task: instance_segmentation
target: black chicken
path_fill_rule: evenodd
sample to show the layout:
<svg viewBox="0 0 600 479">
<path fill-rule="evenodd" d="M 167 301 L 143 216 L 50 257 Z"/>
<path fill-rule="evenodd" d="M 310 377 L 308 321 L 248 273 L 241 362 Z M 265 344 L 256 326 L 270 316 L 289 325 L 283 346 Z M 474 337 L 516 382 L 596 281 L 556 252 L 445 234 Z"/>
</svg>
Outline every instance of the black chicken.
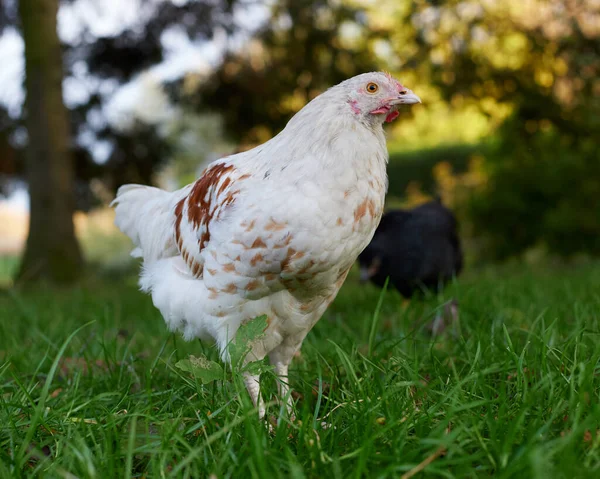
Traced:
<svg viewBox="0 0 600 479">
<path fill-rule="evenodd" d="M 457 231 L 457 222 L 452 212 L 442 205 L 441 201 L 437 199 L 410 210 L 396 210 L 388 212 L 383 216 L 371 242 L 359 257 L 361 272 L 360 277 L 362 282 L 371 281 L 382 288 L 388 275 L 389 281 L 404 297 L 409 298 L 416 292 L 427 290 L 438 292 L 447 281 L 460 273 L 463 263 L 462 251 Z"/>
</svg>

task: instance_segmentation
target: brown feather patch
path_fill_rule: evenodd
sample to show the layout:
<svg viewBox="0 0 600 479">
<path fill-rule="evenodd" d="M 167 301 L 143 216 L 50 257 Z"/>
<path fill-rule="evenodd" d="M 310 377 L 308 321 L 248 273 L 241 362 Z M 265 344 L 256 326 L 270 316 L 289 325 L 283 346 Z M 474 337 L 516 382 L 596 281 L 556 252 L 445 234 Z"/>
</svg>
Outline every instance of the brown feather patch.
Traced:
<svg viewBox="0 0 600 479">
<path fill-rule="evenodd" d="M 198 228 L 203 224 L 205 229 L 200 236 L 199 243 L 200 250 L 203 249 L 210 238 L 209 224 L 213 217 L 215 210 L 218 205 L 213 205 L 211 200 L 213 191 L 217 186 L 222 176 L 226 174 L 234 169 L 233 165 L 218 164 L 205 171 L 201 178 L 196 181 L 188 197 L 188 221 Z M 226 180 L 229 180 L 228 184 L 232 181 L 228 178 L 226 178 L 217 194 L 221 193 Z"/>
<path fill-rule="evenodd" d="M 265 226 L 265 230 L 270 231 L 280 231 L 284 229 L 285 229 L 286 225 L 285 223 L 275 221 L 272 217 L 269 221 Z"/>
<path fill-rule="evenodd" d="M 273 246 L 274 249 L 278 249 L 283 248 L 287 246 L 291 243 L 292 239 L 292 235 L 288 233 L 289 234 L 286 234 L 282 242 L 278 243 Z"/>
<path fill-rule="evenodd" d="M 357 223 L 366 215 L 367 209 L 367 202 L 369 201 L 365 199 L 365 200 L 360 203 L 356 208 L 354 211 L 354 222 Z"/>
<path fill-rule="evenodd" d="M 192 272 L 195 277 L 199 277 L 200 271 L 201 273 L 201 268 L 200 264 L 194 261 L 193 263 Z"/>
<path fill-rule="evenodd" d="M 305 253 L 299 252 L 292 247 L 289 247 L 288 249 L 285 257 L 281 263 L 281 267 L 282 271 L 287 271 L 289 268 L 291 260 L 296 256 L 294 255 L 301 254 L 300 258 Z"/>
<path fill-rule="evenodd" d="M 251 248 L 266 248 L 267 245 L 265 243 L 260 237 L 257 237 L 254 241 L 251 246 Z"/>
<path fill-rule="evenodd" d="M 370 198 L 367 205 L 367 206 L 369 214 L 374 219 L 377 213 L 375 204 Z"/>
<path fill-rule="evenodd" d="M 234 175 L 236 167 L 220 163 L 207 168 L 202 175 L 193 185 L 187 197 L 178 202 L 175 208 L 174 236 L 175 242 L 178 246 L 181 255 L 189 268 L 196 277 L 202 277 L 203 271 L 202 263 L 197 260 L 199 254 L 206 246 L 210 239 L 210 225 L 215 216 L 218 218 L 234 202 L 239 190 L 231 187 L 237 182 L 251 177 L 248 173 L 236 179 Z M 187 212 L 187 220 L 198 235 L 198 251 L 188 243 L 184 244 L 181 230 L 183 218 Z M 216 255 L 213 250 L 213 256 L 216 260 Z"/>
<path fill-rule="evenodd" d="M 185 198 L 180 201 L 177 204 L 174 212 L 175 216 L 175 222 L 174 226 L 175 232 L 175 239 L 181 254 L 182 244 L 182 239 L 180 235 L 180 227 L 182 219 L 183 209 L 185 201 Z"/>
<path fill-rule="evenodd" d="M 209 299 L 214 299 L 218 298 L 218 290 L 212 287 L 209 287 L 207 288 L 210 293 L 209 295 Z"/>
</svg>

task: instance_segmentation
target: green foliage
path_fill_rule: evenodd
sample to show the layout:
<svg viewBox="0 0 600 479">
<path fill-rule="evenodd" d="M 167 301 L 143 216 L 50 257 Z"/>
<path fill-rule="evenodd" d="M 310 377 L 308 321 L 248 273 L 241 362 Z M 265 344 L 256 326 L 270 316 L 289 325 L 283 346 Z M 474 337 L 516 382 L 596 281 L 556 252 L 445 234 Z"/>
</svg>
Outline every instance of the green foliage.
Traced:
<svg viewBox="0 0 600 479">
<path fill-rule="evenodd" d="M 565 256 L 583 252 L 600 256 L 600 209 L 597 204 L 600 193 L 600 159 L 596 142 L 589 138 L 570 138 L 553 130 L 543 132 L 539 131 L 527 137 L 512 141 L 517 132 L 509 123 L 503 130 L 506 139 L 489 155 L 486 162 L 489 176 L 486 188 L 478 194 L 471 197 L 468 213 L 476 231 L 486 238 L 486 256 L 499 259 L 522 253 L 531 247 L 542 246 L 549 252 Z"/>
<path fill-rule="evenodd" d="M 12 285 L 12 279 L 18 269 L 19 263 L 19 258 L 16 256 L 7 256 L 0 256 L 0 289 L 7 287 Z"/>
<path fill-rule="evenodd" d="M 244 361 L 251 350 L 252 344 L 264 337 L 264 332 L 267 326 L 267 316 L 263 315 L 246 322 L 240 326 L 237 332 L 235 340 L 230 342 L 227 349 L 233 370 L 232 373 L 237 374 L 241 372 L 249 372 L 253 374 L 259 374 L 265 371 L 262 361 Z M 225 372 L 222 366 L 218 363 L 209 359 L 205 355 L 196 356 L 190 355 L 188 359 L 181 360 L 174 365 L 185 372 L 189 372 L 203 384 L 207 384 L 213 381 L 225 378 Z"/>
<path fill-rule="evenodd" d="M 433 170 L 436 165 L 443 162 L 449 163 L 457 174 L 467 170 L 470 159 L 475 155 L 486 154 L 490 147 L 486 144 L 471 145 L 463 144 L 461 145 L 444 145 L 434 148 L 405 152 L 391 152 L 388 167 L 389 186 L 388 193 L 396 197 L 402 197 L 406 194 L 406 190 L 410 183 L 418 184 L 423 191 L 429 194 L 437 194 L 437 190 Z"/>
<path fill-rule="evenodd" d="M 44 290 L 0 294 L 0 330 L 0 477 L 9 477 L 223 477 L 401 477 L 430 457 L 419 478 L 527 477 L 532 479 L 596 477 L 600 466 L 600 441 L 596 431 L 600 420 L 600 345 L 598 341 L 600 268 L 596 262 L 577 268 L 529 270 L 522 267 L 485 270 L 462 278 L 441 296 L 407 304 L 391 290 L 383 298 L 377 319 L 372 318 L 382 292 L 375 287 L 360 285 L 352 273 L 333 304 L 308 336 L 290 371 L 290 382 L 297 395 L 297 422 L 291 423 L 271 400 L 269 410 L 279 420 L 272 435 L 251 405 L 238 381 L 214 381 L 208 384 L 173 367 L 191 354 L 217 362 L 217 349 L 168 333 L 150 298 L 137 291 L 134 283 L 93 283 L 75 290 Z M 460 328 L 437 338 L 428 337 L 426 325 L 452 296 L 460 303 Z M 271 399 L 276 388 L 266 373 L 263 394 Z M 320 425 L 324 420 L 333 426 L 324 430 Z"/>
<path fill-rule="evenodd" d="M 219 68 L 208 81 L 198 85 L 196 90 L 182 91 L 182 102 L 204 112 L 207 106 L 222 115 L 227 132 L 235 139 L 244 143 L 255 144 L 264 142 L 283 128 L 289 119 L 309 101 L 327 88 L 352 76 L 378 67 L 369 38 L 375 35 L 368 28 L 362 8 L 349 2 L 332 2 L 321 0 L 281 0 L 272 3 L 270 20 L 259 29 L 247 47 L 238 52 L 228 54 Z M 356 34 L 343 35 L 349 30 Z"/>
<path fill-rule="evenodd" d="M 540 246 L 550 252 L 565 256 L 580 252 L 600 255 L 600 209 L 596 206 L 600 186 L 598 139 L 600 135 L 600 97 L 597 93 L 600 70 L 600 29 L 597 22 L 589 24 L 585 18 L 597 18 L 600 6 L 589 2 L 575 3 L 558 0 L 542 1 L 535 0 L 526 5 L 518 0 L 499 2 L 476 2 L 452 0 L 447 2 L 424 1 L 411 3 L 410 14 L 415 29 L 412 59 L 417 61 L 428 58 L 425 76 L 449 104 L 459 109 L 476 104 L 498 127 L 493 135 L 498 139 L 497 147 L 484 151 L 484 166 L 488 176 L 486 187 L 473 193 L 467 204 L 456 204 L 457 209 L 464 209 L 473 234 L 485 237 L 484 257 L 499 259 L 522 253 L 532 247 Z M 396 194 L 394 179 L 403 174 L 419 178 L 428 193 L 429 187 L 417 170 L 407 170 L 401 174 L 391 173 L 391 191 Z M 456 174 L 464 171 L 464 161 L 450 162 Z M 406 20 L 407 12 L 401 9 L 395 18 Z M 454 122 L 455 129 L 470 128 L 463 122 Z M 423 170 L 431 167 L 426 159 L 422 159 Z M 404 182 L 396 182 L 404 190 Z"/>
<path fill-rule="evenodd" d="M 262 315 L 244 323 L 240 326 L 236 334 L 235 340 L 231 341 L 228 346 L 228 350 L 230 357 L 233 366 L 238 368 L 243 365 L 253 343 L 260 340 L 264 336 L 264 332 L 267 327 L 267 315 Z"/>
</svg>

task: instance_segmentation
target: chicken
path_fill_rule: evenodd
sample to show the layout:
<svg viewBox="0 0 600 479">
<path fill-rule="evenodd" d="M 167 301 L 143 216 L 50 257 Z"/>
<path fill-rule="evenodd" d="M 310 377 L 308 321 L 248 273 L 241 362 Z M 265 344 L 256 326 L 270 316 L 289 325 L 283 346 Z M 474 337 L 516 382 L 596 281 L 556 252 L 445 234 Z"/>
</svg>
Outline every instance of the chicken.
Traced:
<svg viewBox="0 0 600 479">
<path fill-rule="evenodd" d="M 428 289 L 437 292 L 443 284 L 453 277 L 459 274 L 462 268 L 462 252 L 457 232 L 456 220 L 451 211 L 444 207 L 439 199 L 409 210 L 397 210 L 386 213 L 383 217 L 370 244 L 358 257 L 361 268 L 361 278 L 363 282 L 370 280 L 382 288 L 388 275 L 390 283 L 405 297 L 409 298 L 417 291 Z"/>
<path fill-rule="evenodd" d="M 388 156 L 382 124 L 396 119 L 399 105 L 419 103 L 420 99 L 387 73 L 373 72 L 350 78 L 319 95 L 298 112 L 278 135 L 260 146 L 213 162 L 196 182 L 174 192 L 138 185 L 122 185 L 113 203 L 116 207 L 116 225 L 131 238 L 136 248 L 133 253 L 144 260 L 139 284 L 142 290 L 151 294 L 154 305 L 160 310 L 169 328 L 182 332 L 185 339 L 200 338 L 215 341 L 224 361 L 228 362 L 227 345 L 234 338 L 241 323 L 265 314 L 268 323 L 263 340 L 252 344 L 247 360 L 263 360 L 267 355 L 279 379 L 278 390 L 290 413 L 293 405 L 288 386 L 288 366 L 307 334 L 336 296 L 357 256 L 369 242 L 381 218 L 387 186 L 386 167 Z M 259 389 L 259 377 L 248 373 L 245 377 L 245 384 L 261 419 L 265 414 L 265 407 Z"/>
</svg>

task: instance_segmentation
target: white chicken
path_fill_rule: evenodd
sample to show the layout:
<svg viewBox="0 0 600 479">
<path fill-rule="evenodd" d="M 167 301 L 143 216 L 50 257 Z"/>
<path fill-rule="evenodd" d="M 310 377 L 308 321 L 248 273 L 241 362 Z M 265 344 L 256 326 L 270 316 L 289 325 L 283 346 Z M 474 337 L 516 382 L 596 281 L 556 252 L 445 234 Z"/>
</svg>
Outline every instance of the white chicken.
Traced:
<svg viewBox="0 0 600 479">
<path fill-rule="evenodd" d="M 252 345 L 248 360 L 260 360 L 268 355 L 278 377 L 279 396 L 284 399 L 291 415 L 292 402 L 287 381 L 289 364 L 306 336 L 335 297 L 360 252 L 368 245 L 381 218 L 387 186 L 386 166 L 388 158 L 383 123 L 397 118 L 397 105 L 418 103 L 421 99 L 387 73 L 373 72 L 353 77 L 331 88 L 314 99 L 296 114 L 278 135 L 254 149 L 212 162 L 196 182 L 174 192 L 138 185 L 126 185 L 120 188 L 113 203 L 116 207 L 116 225 L 131 238 L 136 247 L 132 254 L 143 258 L 140 287 L 151 294 L 154 305 L 160 310 L 169 328 L 181 331 L 186 339 L 198 338 L 215 340 L 224 361 L 228 361 L 227 346 L 235 337 L 241 323 L 265 314 L 268 325 L 263 339 Z M 259 377 L 248 373 L 244 382 L 261 418 L 265 415 L 265 406 L 260 394 Z"/>
</svg>

